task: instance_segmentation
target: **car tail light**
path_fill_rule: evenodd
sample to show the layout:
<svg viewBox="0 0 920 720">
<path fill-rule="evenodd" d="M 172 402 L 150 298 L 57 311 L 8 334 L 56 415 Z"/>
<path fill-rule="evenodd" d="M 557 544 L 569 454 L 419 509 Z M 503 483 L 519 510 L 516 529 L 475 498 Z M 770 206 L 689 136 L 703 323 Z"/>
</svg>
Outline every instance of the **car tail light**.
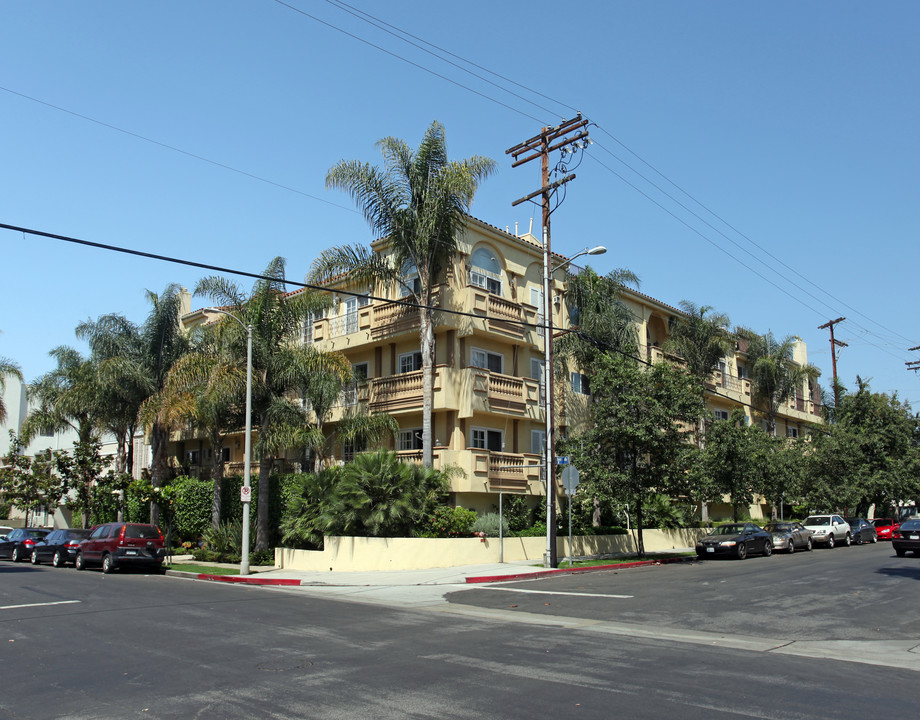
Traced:
<svg viewBox="0 0 920 720">
<path fill-rule="evenodd" d="M 28 538 L 23 541 L 23 545 L 27 547 L 31 547 L 35 545 L 35 542 L 32 538 Z"/>
<path fill-rule="evenodd" d="M 901 538 L 901 533 L 897 530 L 893 530 L 892 533 L 892 537 L 895 538 Z"/>
<path fill-rule="evenodd" d="M 70 540 L 64 545 L 67 547 L 72 547 L 74 548 L 79 546 L 80 542 L 76 540 Z"/>
<path fill-rule="evenodd" d="M 126 532 L 126 525 L 122 525 L 119 534 L 118 538 L 119 542 L 120 543 L 124 541 Z"/>
</svg>

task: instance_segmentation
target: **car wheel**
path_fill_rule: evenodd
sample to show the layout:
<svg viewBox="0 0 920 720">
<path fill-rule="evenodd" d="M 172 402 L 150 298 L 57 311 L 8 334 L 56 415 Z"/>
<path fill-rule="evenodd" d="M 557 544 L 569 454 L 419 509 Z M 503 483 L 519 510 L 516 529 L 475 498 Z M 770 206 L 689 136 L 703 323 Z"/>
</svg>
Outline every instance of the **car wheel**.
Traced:
<svg viewBox="0 0 920 720">
<path fill-rule="evenodd" d="M 86 569 L 85 561 L 83 557 L 82 553 L 77 553 L 75 560 L 75 567 L 78 571 L 82 571 Z"/>
<path fill-rule="evenodd" d="M 742 560 L 746 558 L 747 554 L 747 549 L 745 543 L 740 543 L 736 549 L 736 553 L 737 559 Z"/>
<path fill-rule="evenodd" d="M 835 538 L 833 534 L 828 535 L 827 544 L 827 548 L 832 550 L 835 546 Z"/>
<path fill-rule="evenodd" d="M 898 557 L 905 557 L 906 553 L 906 550 L 898 548 L 899 549 L 895 549 L 895 551 Z"/>
<path fill-rule="evenodd" d="M 30 562 L 32 565 L 36 565 L 40 564 L 39 561 L 37 553 L 33 550 L 33 551 L 30 556 Z"/>
<path fill-rule="evenodd" d="M 766 557 L 771 557 L 773 548 L 772 546 L 772 542 L 768 540 L 769 541 L 765 541 L 763 548 L 763 555 Z"/>
<path fill-rule="evenodd" d="M 792 555 L 795 551 L 794 539 L 790 537 L 788 544 L 788 553 Z"/>
<path fill-rule="evenodd" d="M 12 562 L 20 562 L 22 558 L 19 547 L 15 547 L 11 550 L 11 554 L 10 558 Z"/>
<path fill-rule="evenodd" d="M 878 539 L 877 535 L 876 535 L 872 537 L 870 542 L 873 544 L 877 543 Z"/>
<path fill-rule="evenodd" d="M 844 544 L 849 547 L 851 545 L 852 541 L 851 535 L 848 532 L 845 537 Z"/>
<path fill-rule="evenodd" d="M 813 542 L 810 536 L 807 540 L 805 547 L 806 551 L 811 551 L 813 548 Z"/>
<path fill-rule="evenodd" d="M 52 565 L 57 568 L 63 567 L 65 565 L 65 561 L 62 554 L 60 550 L 56 550 L 54 554 L 52 560 Z"/>
<path fill-rule="evenodd" d="M 102 564 L 102 570 L 104 574 L 111 574 L 115 569 L 115 564 L 111 554 L 107 554 L 103 557 Z"/>
<path fill-rule="evenodd" d="M 858 533 L 855 538 L 855 544 L 858 545 L 862 545 L 863 543 L 862 535 Z"/>
</svg>

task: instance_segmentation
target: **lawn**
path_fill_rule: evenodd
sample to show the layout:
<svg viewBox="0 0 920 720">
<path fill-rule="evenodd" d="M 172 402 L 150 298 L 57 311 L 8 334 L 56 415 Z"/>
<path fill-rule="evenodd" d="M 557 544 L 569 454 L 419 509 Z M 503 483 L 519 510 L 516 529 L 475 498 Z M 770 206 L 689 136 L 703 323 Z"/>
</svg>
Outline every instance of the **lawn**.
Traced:
<svg viewBox="0 0 920 720">
<path fill-rule="evenodd" d="M 239 568 L 233 568 L 213 566 L 198 565 L 189 563 L 177 563 L 170 565 L 163 565 L 164 569 L 200 574 L 217 575 L 239 575 Z"/>
</svg>

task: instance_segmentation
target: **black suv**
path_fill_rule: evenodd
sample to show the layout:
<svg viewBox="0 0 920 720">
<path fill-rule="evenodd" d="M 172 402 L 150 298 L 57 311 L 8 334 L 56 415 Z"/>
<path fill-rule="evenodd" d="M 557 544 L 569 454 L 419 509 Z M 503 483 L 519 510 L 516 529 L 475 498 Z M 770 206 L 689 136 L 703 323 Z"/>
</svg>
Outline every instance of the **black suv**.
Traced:
<svg viewBox="0 0 920 720">
<path fill-rule="evenodd" d="M 77 570 L 83 570 L 90 565 L 101 565 L 103 572 L 109 574 L 119 567 L 145 567 L 151 569 L 160 569 L 165 555 L 165 549 L 163 535 L 155 525 L 118 522 L 95 526 L 86 540 L 82 541 L 75 558 L 75 566 Z"/>
</svg>

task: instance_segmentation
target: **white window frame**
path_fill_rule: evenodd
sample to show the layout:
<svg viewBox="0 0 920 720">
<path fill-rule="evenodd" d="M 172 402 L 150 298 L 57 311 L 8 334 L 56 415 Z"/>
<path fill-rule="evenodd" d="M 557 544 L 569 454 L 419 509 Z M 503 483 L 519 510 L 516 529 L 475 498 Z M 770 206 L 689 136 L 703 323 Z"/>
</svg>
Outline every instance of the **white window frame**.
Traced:
<svg viewBox="0 0 920 720">
<path fill-rule="evenodd" d="M 352 363 L 352 370 L 354 378 L 351 384 L 343 389 L 342 405 L 347 406 L 352 406 L 357 405 L 358 399 L 358 389 L 361 383 L 367 380 L 369 372 L 369 362 Z M 363 367 L 363 373 L 360 371 Z"/>
<path fill-rule="evenodd" d="M 570 374 L 570 384 L 574 393 L 585 395 L 590 395 L 590 381 L 584 373 L 573 371 Z M 588 391 L 585 391 L 583 387 L 588 386 Z"/>
<path fill-rule="evenodd" d="M 490 252 L 483 248 L 479 248 L 471 255 L 470 266 L 470 284 L 481 288 L 492 294 L 501 296 L 503 289 L 503 283 L 499 265 L 496 259 L 491 256 Z M 490 258 L 499 266 L 499 272 L 480 266 L 474 264 L 474 260 L 478 254 L 489 253 Z"/>
<path fill-rule="evenodd" d="M 720 409 L 714 409 L 713 412 L 713 417 L 715 421 L 729 420 L 730 415 L 729 411 Z"/>
<path fill-rule="evenodd" d="M 504 358 L 503 354 L 494 352 L 475 347 L 470 349 L 470 366 L 495 372 L 499 374 L 504 374 Z M 490 366 L 490 360 L 498 357 L 498 370 L 493 370 Z"/>
<path fill-rule="evenodd" d="M 403 451 L 423 450 L 422 437 L 422 428 L 409 428 L 411 429 L 400 430 L 398 438 L 398 450 Z"/>
<path fill-rule="evenodd" d="M 541 338 L 544 334 L 544 309 L 543 292 L 542 288 L 530 287 L 530 301 L 533 306 L 537 308 L 537 333 Z"/>
<path fill-rule="evenodd" d="M 402 374 L 419 371 L 423 368 L 422 355 L 420 351 L 411 351 L 413 352 L 403 353 L 398 356 L 397 361 L 398 374 Z M 411 369 L 404 369 L 407 365 L 406 361 L 411 357 Z M 416 362 L 418 366 L 415 368 Z"/>
<path fill-rule="evenodd" d="M 481 450 L 488 450 L 492 452 L 489 447 L 490 434 L 497 435 L 500 442 L 500 448 L 497 452 L 503 452 L 505 443 L 504 440 L 504 431 L 483 427 L 473 427 L 471 430 L 471 447 Z"/>
<path fill-rule="evenodd" d="M 787 438 L 798 439 L 799 437 L 799 428 L 795 427 L 787 427 Z"/>
<path fill-rule="evenodd" d="M 531 430 L 531 453 L 536 454 L 541 454 L 545 452 L 546 446 L 546 430 Z"/>
</svg>

